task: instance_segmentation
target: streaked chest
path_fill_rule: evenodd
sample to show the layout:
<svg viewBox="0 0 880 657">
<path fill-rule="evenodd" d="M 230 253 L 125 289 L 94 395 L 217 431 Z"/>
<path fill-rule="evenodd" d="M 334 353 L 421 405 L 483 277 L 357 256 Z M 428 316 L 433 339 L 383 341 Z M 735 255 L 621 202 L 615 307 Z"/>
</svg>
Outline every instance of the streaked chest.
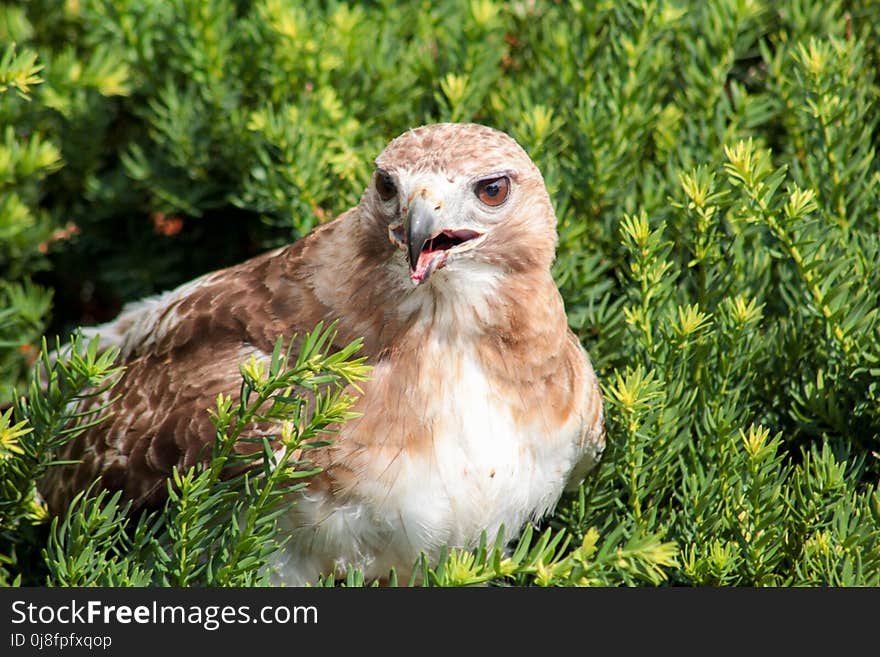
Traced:
<svg viewBox="0 0 880 657">
<path fill-rule="evenodd" d="M 398 377 L 411 369 L 395 367 L 395 363 L 379 363 L 372 374 L 378 402 L 385 407 L 384 421 L 353 425 L 350 436 L 343 433 L 342 440 L 365 446 L 356 457 L 357 482 L 351 489 L 352 497 L 363 501 L 372 510 L 373 520 L 421 550 L 442 545 L 470 545 L 479 539 L 480 531 L 495 532 L 502 526 L 515 533 L 525 522 L 546 512 L 557 501 L 574 461 L 579 420 L 576 416 L 560 424 L 555 418 L 552 422 L 540 411 L 524 416 L 520 410 L 526 398 L 541 394 L 541 390 L 523 386 L 512 396 L 509 380 L 502 386 L 488 375 L 474 352 L 429 339 L 418 352 L 418 372 L 407 382 Z"/>
</svg>

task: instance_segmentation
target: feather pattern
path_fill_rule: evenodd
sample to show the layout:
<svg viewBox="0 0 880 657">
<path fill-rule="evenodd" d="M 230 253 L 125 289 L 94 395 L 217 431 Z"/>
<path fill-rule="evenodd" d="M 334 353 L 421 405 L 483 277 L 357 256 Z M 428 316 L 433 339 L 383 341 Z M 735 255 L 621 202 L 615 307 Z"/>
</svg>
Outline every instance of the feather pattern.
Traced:
<svg viewBox="0 0 880 657">
<path fill-rule="evenodd" d="M 321 469 L 281 524 L 292 537 L 273 564 L 278 583 L 303 584 L 352 564 L 371 577 L 384 577 L 392 567 L 406 573 L 422 551 L 434 557 L 444 545 L 472 547 L 485 529 L 491 537 L 502 525 L 511 535 L 552 509 L 565 487 L 576 486 L 599 458 L 604 447 L 603 400 L 587 354 L 567 326 L 563 302 L 549 272 L 556 246 L 556 219 L 541 175 L 522 148 L 505 133 L 473 124 L 435 124 L 408 131 L 390 143 L 375 162 L 384 187 L 371 184 L 356 207 L 293 244 L 195 280 L 179 288 L 126 307 L 115 321 L 89 330 L 120 349 L 127 372 L 108 394 L 119 397 L 111 418 L 70 444 L 61 458 L 79 460 L 77 465 L 53 468 L 40 487 L 52 510 L 60 510 L 96 477 L 141 505 L 161 504 L 170 471 L 198 463 L 214 436 L 207 410 L 220 392 L 235 397 L 240 387 L 239 364 L 252 355 L 269 355 L 277 338 L 311 330 L 318 321 L 337 321 L 339 346 L 361 336 L 373 370 L 354 408 L 361 416 L 344 424 L 332 445 L 308 453 Z M 421 211 L 436 231 L 426 245 L 442 234 L 474 238 L 417 256 L 432 259 L 432 268 L 415 275 L 410 246 Z M 509 183 L 509 197 L 496 207 L 486 206 L 474 192 L 474 184 L 488 176 L 504 177 Z"/>
</svg>

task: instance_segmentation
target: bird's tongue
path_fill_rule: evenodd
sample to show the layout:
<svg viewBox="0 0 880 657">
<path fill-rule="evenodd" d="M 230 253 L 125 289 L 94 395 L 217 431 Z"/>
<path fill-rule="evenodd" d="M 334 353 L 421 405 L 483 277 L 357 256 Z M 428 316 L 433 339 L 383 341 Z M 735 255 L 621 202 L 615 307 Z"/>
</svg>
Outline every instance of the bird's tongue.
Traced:
<svg viewBox="0 0 880 657">
<path fill-rule="evenodd" d="M 417 284 L 421 283 L 429 277 L 433 271 L 441 267 L 445 264 L 447 254 L 446 250 L 424 250 L 419 255 L 418 261 L 415 267 L 411 272 L 410 277 L 413 282 Z"/>
</svg>

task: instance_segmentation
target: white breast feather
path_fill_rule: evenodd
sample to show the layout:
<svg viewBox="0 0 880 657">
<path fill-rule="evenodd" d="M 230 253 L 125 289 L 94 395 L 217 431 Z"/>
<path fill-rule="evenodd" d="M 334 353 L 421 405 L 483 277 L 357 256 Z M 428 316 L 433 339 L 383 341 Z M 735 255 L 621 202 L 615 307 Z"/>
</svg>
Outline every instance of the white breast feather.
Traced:
<svg viewBox="0 0 880 657">
<path fill-rule="evenodd" d="M 346 562 L 363 570 L 366 577 L 386 577 L 392 565 L 413 564 L 422 550 L 435 560 L 443 546 L 474 547 L 484 529 L 490 542 L 503 525 L 511 537 L 529 520 L 542 516 L 553 507 L 578 456 L 575 446 L 580 423 L 577 418 L 555 435 L 549 435 L 538 417 L 527 427 L 517 427 L 510 410 L 514 400 L 501 400 L 492 389 L 477 360 L 469 352 L 460 352 L 460 367 L 438 368 L 441 372 L 459 372 L 460 376 L 427 382 L 434 387 L 436 406 L 425 409 L 425 417 L 433 419 L 433 444 L 428 457 L 401 454 L 391 462 L 376 463 L 374 469 L 363 473 L 356 488 L 356 501 L 341 507 L 322 492 L 305 492 L 285 524 L 293 535 L 286 547 L 274 560 L 276 584 L 303 585 L 329 569 L 320 554 L 338 554 L 336 566 L 342 574 Z M 439 358 L 450 350 L 434 340 L 428 347 L 430 357 Z M 373 378 L 394 375 L 390 368 L 378 365 L 372 373 Z"/>
</svg>

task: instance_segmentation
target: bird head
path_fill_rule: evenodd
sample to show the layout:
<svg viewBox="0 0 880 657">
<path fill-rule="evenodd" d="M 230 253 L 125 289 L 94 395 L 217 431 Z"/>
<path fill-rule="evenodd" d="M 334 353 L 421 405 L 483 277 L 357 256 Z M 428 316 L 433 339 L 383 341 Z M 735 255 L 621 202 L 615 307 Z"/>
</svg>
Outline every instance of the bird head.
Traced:
<svg viewBox="0 0 880 657">
<path fill-rule="evenodd" d="M 556 219 L 540 173 L 523 149 L 505 133 L 477 124 L 433 124 L 408 131 L 390 143 L 376 160 L 376 169 L 365 199 L 381 219 L 379 229 L 386 231 L 391 244 L 404 254 L 410 280 L 416 286 L 426 284 L 441 268 L 453 273 L 480 267 L 508 271 L 529 266 L 550 267 L 556 244 Z"/>
</svg>

